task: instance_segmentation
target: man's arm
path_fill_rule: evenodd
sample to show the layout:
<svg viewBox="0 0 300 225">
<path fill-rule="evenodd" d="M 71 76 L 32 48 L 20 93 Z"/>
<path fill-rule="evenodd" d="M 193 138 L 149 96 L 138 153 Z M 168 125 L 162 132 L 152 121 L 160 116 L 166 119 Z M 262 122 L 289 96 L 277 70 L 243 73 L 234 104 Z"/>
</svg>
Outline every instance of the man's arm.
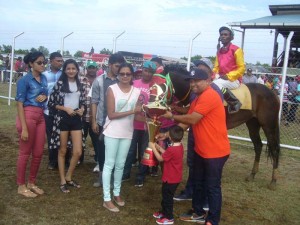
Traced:
<svg viewBox="0 0 300 225">
<path fill-rule="evenodd" d="M 234 70 L 227 73 L 227 76 L 230 81 L 234 81 L 238 79 L 244 75 L 245 71 L 245 67 L 244 56 L 243 52 L 241 48 L 239 48 L 235 51 L 234 55 L 236 63 L 237 68 Z"/>
<path fill-rule="evenodd" d="M 185 124 L 189 126 L 189 125 L 193 125 L 199 122 L 199 120 L 204 116 L 196 112 L 192 112 L 191 114 L 179 115 L 175 115 L 168 111 L 167 113 L 162 116 L 168 119 L 172 119 L 178 122 Z"/>
<path fill-rule="evenodd" d="M 99 128 L 96 120 L 97 110 L 98 104 L 100 100 L 100 93 L 101 89 L 99 83 L 96 78 L 96 80 L 93 83 L 92 88 L 91 105 L 91 115 L 90 120 L 92 127 L 93 132 L 99 134 Z"/>
</svg>

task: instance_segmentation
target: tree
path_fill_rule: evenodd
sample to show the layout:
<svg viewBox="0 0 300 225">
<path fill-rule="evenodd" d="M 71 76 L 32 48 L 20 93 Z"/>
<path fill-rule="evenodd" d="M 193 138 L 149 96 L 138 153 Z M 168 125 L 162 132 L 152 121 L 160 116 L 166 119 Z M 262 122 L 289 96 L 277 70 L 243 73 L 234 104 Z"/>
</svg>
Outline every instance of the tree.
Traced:
<svg viewBox="0 0 300 225">
<path fill-rule="evenodd" d="M 67 56 L 71 56 L 72 57 L 71 53 L 67 50 L 63 52 L 65 53 L 62 55 Z"/>
<path fill-rule="evenodd" d="M 74 55 L 75 58 L 79 58 L 83 56 L 81 55 L 85 52 L 79 50 L 77 51 L 76 52 Z"/>
<path fill-rule="evenodd" d="M 196 55 L 191 57 L 191 62 L 195 61 L 196 60 L 201 60 L 199 59 L 204 58 L 200 55 Z M 213 64 L 214 64 L 214 63 L 216 59 L 216 57 L 214 56 L 207 56 L 209 57 L 204 57 L 210 59 Z M 188 59 L 187 57 L 181 57 L 181 59 L 185 60 L 189 60 Z"/>
<path fill-rule="evenodd" d="M 17 54 L 21 54 L 25 55 L 29 53 L 29 50 L 25 49 L 27 50 L 21 49 L 17 49 L 19 50 L 15 50 L 16 55 Z"/>
<path fill-rule="evenodd" d="M 206 57 L 210 59 L 213 64 L 214 64 L 216 60 L 216 56 L 208 56 L 210 57 Z"/>
<path fill-rule="evenodd" d="M 196 60 L 198 60 L 202 58 L 202 56 L 200 55 L 194 55 L 196 56 L 192 56 L 191 59 L 192 62 Z"/>
<path fill-rule="evenodd" d="M 44 56 L 48 56 L 49 55 L 49 51 L 46 47 L 42 46 L 39 46 L 38 51 L 42 52 L 44 55 Z"/>
<path fill-rule="evenodd" d="M 2 48 L 4 53 L 11 53 L 12 47 L 11 45 L 4 45 L 3 43 Z"/>
<path fill-rule="evenodd" d="M 100 54 L 105 54 L 109 55 L 113 54 L 112 50 L 111 50 L 104 48 L 100 51 Z"/>
<path fill-rule="evenodd" d="M 32 47 L 30 50 L 30 52 L 34 52 L 39 51 L 37 49 Z"/>
</svg>

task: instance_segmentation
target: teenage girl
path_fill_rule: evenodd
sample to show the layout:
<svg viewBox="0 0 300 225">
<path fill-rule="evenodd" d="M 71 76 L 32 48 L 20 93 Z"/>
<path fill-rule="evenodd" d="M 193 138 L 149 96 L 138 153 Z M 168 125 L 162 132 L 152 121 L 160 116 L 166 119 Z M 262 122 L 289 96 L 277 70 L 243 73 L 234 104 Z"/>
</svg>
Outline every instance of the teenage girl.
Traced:
<svg viewBox="0 0 300 225">
<path fill-rule="evenodd" d="M 51 94 L 49 99 L 48 106 L 54 113 L 54 123 L 51 141 L 52 148 L 59 148 L 58 163 L 60 178 L 60 190 L 65 193 L 70 192 L 68 187 L 80 188 L 80 185 L 72 179 L 72 176 L 78 161 L 82 153 L 83 142 L 82 139 L 82 117 L 86 107 L 86 100 L 84 87 L 79 80 L 79 67 L 76 61 L 72 59 L 65 60 L 62 70 L 62 73 Z M 69 167 L 65 175 L 65 157 L 66 155 L 69 136 L 71 137 L 72 145 L 72 156 Z"/>
</svg>

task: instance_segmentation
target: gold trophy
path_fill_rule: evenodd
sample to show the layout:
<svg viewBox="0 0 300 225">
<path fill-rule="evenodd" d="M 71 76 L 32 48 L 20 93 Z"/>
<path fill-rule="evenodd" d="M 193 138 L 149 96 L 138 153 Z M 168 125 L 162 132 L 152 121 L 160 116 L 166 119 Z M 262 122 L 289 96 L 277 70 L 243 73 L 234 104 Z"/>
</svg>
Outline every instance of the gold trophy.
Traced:
<svg viewBox="0 0 300 225">
<path fill-rule="evenodd" d="M 155 137 L 159 132 L 161 126 L 161 122 L 159 120 L 158 122 L 158 117 L 166 113 L 167 109 L 167 108 L 160 105 L 158 105 L 154 103 L 151 103 L 147 105 L 143 105 L 143 110 L 146 114 L 147 118 L 146 120 L 148 131 L 149 138 L 149 142 L 153 142 L 155 141 Z M 145 151 L 142 159 L 141 162 L 143 165 L 152 166 L 157 166 L 158 162 L 154 154 L 152 149 L 148 146 Z"/>
</svg>

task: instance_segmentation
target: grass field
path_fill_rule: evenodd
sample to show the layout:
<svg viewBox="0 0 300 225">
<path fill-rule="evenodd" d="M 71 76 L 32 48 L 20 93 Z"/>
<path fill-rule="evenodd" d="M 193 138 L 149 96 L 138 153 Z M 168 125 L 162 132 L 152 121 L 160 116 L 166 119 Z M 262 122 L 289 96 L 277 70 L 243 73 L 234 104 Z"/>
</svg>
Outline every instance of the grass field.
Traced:
<svg viewBox="0 0 300 225">
<path fill-rule="evenodd" d="M 160 178 L 147 177 L 144 187 L 139 189 L 134 187 L 135 169 L 133 171 L 131 180 L 122 184 L 122 195 L 127 203 L 118 215 L 112 213 L 102 207 L 103 200 L 102 189 L 91 186 L 98 176 L 91 172 L 95 164 L 91 156 L 87 154 L 84 164 L 76 168 L 74 177 L 83 187 L 78 190 L 74 190 L 69 194 L 64 194 L 59 191 L 59 178 L 58 171 L 47 171 L 47 152 L 45 148 L 43 159 L 38 176 L 37 184 L 46 191 L 45 195 L 32 199 L 27 199 L 17 194 L 16 175 L 16 163 L 18 151 L 18 141 L 15 126 L 15 120 L 16 110 L 14 101 L 11 107 L 7 106 L 7 100 L 0 99 L 0 190 L 0 225 L 36 224 L 41 225 L 100 224 L 115 225 L 156 224 L 151 214 L 160 207 L 161 191 L 161 183 Z M 220 225 L 271 225 L 300 224 L 300 178 L 299 174 L 300 168 L 300 152 L 282 149 L 279 169 L 280 173 L 276 190 L 272 191 L 266 188 L 271 179 L 272 165 L 262 153 L 260 171 L 253 182 L 245 182 L 244 178 L 250 173 L 254 157 L 253 149 L 246 146 L 232 144 L 232 153 L 224 168 L 222 188 L 223 192 L 223 205 Z M 191 206 L 191 202 L 176 202 L 174 206 L 175 224 L 187 224 L 178 219 L 178 215 L 188 210 Z M 185 166 L 184 180 L 179 186 L 178 191 L 184 187 L 187 173 Z"/>
</svg>

